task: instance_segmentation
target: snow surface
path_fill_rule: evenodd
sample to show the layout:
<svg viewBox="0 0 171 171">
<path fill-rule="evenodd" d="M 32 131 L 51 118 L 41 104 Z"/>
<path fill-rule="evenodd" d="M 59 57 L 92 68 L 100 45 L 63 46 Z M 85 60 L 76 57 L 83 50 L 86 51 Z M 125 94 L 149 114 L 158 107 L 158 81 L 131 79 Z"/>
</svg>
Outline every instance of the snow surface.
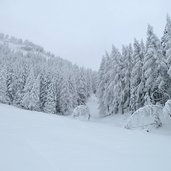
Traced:
<svg viewBox="0 0 171 171">
<path fill-rule="evenodd" d="M 130 131 L 111 123 L 109 124 L 107 120 L 103 123 L 99 123 L 102 119 L 91 121 L 81 121 L 72 119 L 72 118 L 49 114 L 18 109 L 11 106 L 0 104 L 0 170 L 3 171 L 69 171 L 171 171 L 171 166 L 170 162 L 171 156 L 171 136 L 167 135 L 148 133 L 137 130 Z M 90 112 L 95 111 L 97 112 L 97 106 L 90 110 Z"/>
<path fill-rule="evenodd" d="M 99 118 L 98 102 L 97 97 L 96 99 L 95 95 L 92 95 L 89 99 L 87 103 L 87 105 L 90 111 L 90 114 L 91 118 Z"/>
</svg>

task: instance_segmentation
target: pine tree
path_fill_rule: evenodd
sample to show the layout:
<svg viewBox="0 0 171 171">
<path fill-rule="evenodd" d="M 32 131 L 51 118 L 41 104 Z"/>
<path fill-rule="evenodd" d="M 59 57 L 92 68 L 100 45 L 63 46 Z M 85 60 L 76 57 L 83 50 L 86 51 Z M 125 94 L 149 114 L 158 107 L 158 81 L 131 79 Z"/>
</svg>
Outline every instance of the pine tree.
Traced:
<svg viewBox="0 0 171 171">
<path fill-rule="evenodd" d="M 1 66 L 0 73 L 0 102 L 3 103 L 8 103 L 9 101 L 7 94 L 7 70 L 6 66 Z"/>
<path fill-rule="evenodd" d="M 55 114 L 56 112 L 56 104 L 57 106 L 56 101 L 56 90 L 55 81 L 52 77 L 51 81 L 48 86 L 48 93 L 46 98 L 45 107 L 44 105 L 44 110 L 46 113 L 50 113 Z"/>
<path fill-rule="evenodd" d="M 171 62 L 171 58 L 170 60 L 171 57 L 169 57 L 169 60 L 168 57 L 166 57 L 168 55 L 167 52 L 171 47 L 171 20 L 169 15 L 167 15 L 166 22 L 166 24 L 163 37 L 161 38 L 161 42 L 163 49 L 163 55 L 164 55 L 168 61 L 167 61 L 170 65 Z"/>
<path fill-rule="evenodd" d="M 76 82 L 74 76 L 75 75 L 69 75 L 68 80 L 69 91 L 71 96 L 72 106 L 72 108 L 75 108 L 77 106 L 77 102 L 78 96 L 76 88 Z"/>
<path fill-rule="evenodd" d="M 109 74 L 107 76 L 110 80 L 106 87 L 106 89 L 104 93 L 104 103 L 108 110 L 108 112 L 107 110 L 108 115 L 115 113 L 117 113 L 119 110 L 120 105 L 121 107 L 121 100 L 120 96 L 121 90 L 121 71 L 121 64 L 120 62 L 122 58 L 120 53 L 117 48 L 116 49 L 113 45 L 112 50 L 110 57 L 110 61 L 108 65 L 110 64 L 109 70 L 108 72 Z"/>
<path fill-rule="evenodd" d="M 77 101 L 78 105 L 85 105 L 87 98 L 87 89 L 86 80 L 85 76 L 84 71 L 82 68 L 80 71 L 79 77 L 77 83 L 77 88 L 78 100 Z"/>
<path fill-rule="evenodd" d="M 105 100 L 105 96 L 107 89 L 106 91 L 107 87 L 107 84 L 109 80 L 109 77 L 107 77 L 108 70 L 109 68 L 110 58 L 107 52 L 106 52 L 105 56 L 102 59 L 102 60 L 99 71 L 98 77 L 98 81 L 97 96 L 99 100 L 99 109 L 100 113 L 102 116 L 107 115 L 108 115 L 109 108 L 108 107 L 108 103 L 106 106 Z"/>
<path fill-rule="evenodd" d="M 33 110 L 40 111 L 40 76 L 38 76 L 33 85 L 33 87 L 30 93 L 31 100 L 29 101 L 31 102 L 29 106 L 30 109 Z"/>
<path fill-rule="evenodd" d="M 26 64 L 22 59 L 16 63 L 15 67 L 16 83 L 16 88 L 15 92 L 16 91 L 13 104 L 16 106 L 21 107 L 22 99 L 24 95 L 24 89 L 26 82 L 27 73 L 26 72 Z M 22 57 L 23 59 L 23 56 Z"/>
<path fill-rule="evenodd" d="M 114 57 L 113 50 L 112 51 L 112 52 L 110 56 L 109 57 L 106 53 L 106 59 L 105 72 L 104 79 L 105 77 L 105 82 L 104 86 L 105 86 L 103 97 L 104 106 L 105 108 L 105 113 L 104 111 L 103 115 L 110 115 L 111 113 L 110 106 L 111 106 L 110 104 L 112 100 L 112 99 L 109 89 L 110 91 L 109 87 L 111 82 L 112 70 Z M 116 47 L 112 47 L 113 49 Z"/>
<path fill-rule="evenodd" d="M 71 112 L 72 106 L 72 98 L 69 90 L 69 86 L 68 79 L 65 77 L 63 77 L 61 84 L 61 88 L 60 92 L 59 103 L 60 111 L 62 115 L 66 115 L 69 114 L 70 110 Z"/>
<path fill-rule="evenodd" d="M 30 100 L 30 95 L 32 88 L 33 90 L 33 85 L 35 81 L 34 71 L 33 68 L 30 70 L 30 72 L 27 78 L 26 83 L 24 87 L 24 91 L 23 89 L 24 94 L 21 102 L 21 106 L 27 109 L 29 109 L 29 105 L 28 104 Z"/>
<path fill-rule="evenodd" d="M 30 110 L 34 110 L 39 111 L 40 109 L 40 76 L 38 76 L 37 79 L 33 80 L 35 79 L 32 79 L 33 83 L 34 84 L 30 87 L 32 88 L 29 88 L 29 91 L 25 92 L 22 102 L 22 103 L 24 107 L 25 108 Z M 32 81 L 30 80 L 28 83 L 29 83 Z"/>
<path fill-rule="evenodd" d="M 28 76 L 26 80 L 26 83 L 24 89 L 24 93 L 27 94 L 25 93 L 30 92 L 33 86 L 33 84 L 35 80 L 34 71 L 32 67 L 31 69 Z"/>
<path fill-rule="evenodd" d="M 49 77 L 48 73 L 46 73 L 44 69 L 43 70 L 40 74 L 39 76 L 40 78 L 40 110 L 43 111 L 44 111 L 45 104 L 47 100 L 46 97 L 47 99 L 48 87 L 50 81 L 48 77 Z"/>
<path fill-rule="evenodd" d="M 87 70 L 86 72 L 86 76 L 87 88 L 87 98 L 88 96 L 89 98 L 92 93 L 93 92 L 92 87 L 92 81 L 93 83 L 92 79 L 92 75 L 91 70 Z"/>
<path fill-rule="evenodd" d="M 123 47 L 123 54 L 122 52 L 123 58 L 123 63 L 124 67 L 122 71 L 123 75 L 123 80 L 122 78 L 123 82 L 122 95 L 123 96 L 122 98 L 123 108 L 127 110 L 130 110 L 130 106 L 131 90 L 131 74 L 133 66 L 132 51 L 132 46 L 130 45 L 127 47 Z"/>
<path fill-rule="evenodd" d="M 96 71 L 92 71 L 91 75 L 92 79 L 91 78 L 92 82 L 92 90 L 95 95 L 97 91 L 97 89 L 98 77 L 98 73 Z"/>
<path fill-rule="evenodd" d="M 157 37 L 153 32 L 153 28 L 150 26 L 148 26 L 147 35 L 147 39 L 146 48 L 147 48 L 144 59 L 144 67 L 143 65 L 145 80 L 146 98 L 149 99 L 150 99 L 151 103 L 156 103 L 156 101 L 152 98 L 153 94 L 153 93 L 158 91 L 159 85 L 161 83 L 162 79 L 159 74 L 160 73 L 162 69 L 164 64 L 163 61 L 164 58 L 163 58 L 161 45 L 159 40 Z"/>
<path fill-rule="evenodd" d="M 7 85 L 7 96 L 9 100 L 8 99 L 9 104 L 13 104 L 15 97 L 16 90 L 17 84 L 16 85 L 17 81 L 16 76 L 14 70 L 14 68 L 11 64 L 7 66 L 7 83 L 6 81 Z"/>
<path fill-rule="evenodd" d="M 140 75 L 141 80 L 140 83 L 137 88 L 137 92 L 136 103 L 136 109 L 140 109 L 139 108 L 144 106 L 145 101 L 144 97 L 145 93 L 145 81 L 144 72 L 143 68 L 144 62 L 145 48 L 144 43 L 142 40 L 140 43 L 141 50 L 140 57 L 141 57 L 140 60 L 140 64 L 142 75 Z"/>
<path fill-rule="evenodd" d="M 162 38 L 162 41 L 163 53 L 166 60 L 166 66 L 164 67 L 162 72 L 161 72 L 163 79 L 160 85 L 160 89 L 162 89 L 162 91 L 163 91 L 171 97 L 171 90 L 170 86 L 171 82 L 171 20 L 169 16 L 167 16 L 166 26 L 165 27 L 164 34 Z"/>
<path fill-rule="evenodd" d="M 141 87 L 140 87 L 142 83 L 143 79 L 143 61 L 144 57 L 143 50 L 143 42 L 140 44 L 135 38 L 134 43 L 134 47 L 133 58 L 134 62 L 133 67 L 131 74 L 131 103 L 130 101 L 131 111 L 133 112 L 137 110 L 141 105 L 142 101 L 141 100 L 142 92 L 143 94 Z M 140 90 L 141 88 L 141 92 Z"/>
</svg>

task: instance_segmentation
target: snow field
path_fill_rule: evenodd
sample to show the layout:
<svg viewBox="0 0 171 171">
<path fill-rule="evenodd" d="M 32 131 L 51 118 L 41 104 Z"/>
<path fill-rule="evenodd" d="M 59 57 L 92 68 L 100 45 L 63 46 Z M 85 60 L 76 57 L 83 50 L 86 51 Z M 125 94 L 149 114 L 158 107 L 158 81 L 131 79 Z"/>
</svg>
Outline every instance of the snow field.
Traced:
<svg viewBox="0 0 171 171">
<path fill-rule="evenodd" d="M 29 170 L 36 171 L 40 170 L 43 171 L 88 171 L 112 171 L 116 170 L 121 171 L 160 171 L 162 170 L 167 171 L 171 170 L 170 160 L 171 156 L 171 150 L 170 146 L 171 142 L 171 137 L 166 135 L 159 135 L 137 131 L 131 131 L 108 124 L 84 121 L 75 120 L 70 118 L 49 114 L 18 109 L 7 105 L 0 104 L 0 170 L 5 171 L 31 171 Z"/>
</svg>

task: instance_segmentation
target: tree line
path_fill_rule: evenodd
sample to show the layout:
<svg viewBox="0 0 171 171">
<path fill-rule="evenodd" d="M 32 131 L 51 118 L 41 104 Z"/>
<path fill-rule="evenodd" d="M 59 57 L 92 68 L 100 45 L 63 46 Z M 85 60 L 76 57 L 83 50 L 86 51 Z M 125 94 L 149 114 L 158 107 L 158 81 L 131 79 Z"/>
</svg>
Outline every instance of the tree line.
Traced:
<svg viewBox="0 0 171 171">
<path fill-rule="evenodd" d="M 152 26 L 148 25 L 146 42 L 144 44 L 143 40 L 139 41 L 135 39 L 133 43 L 127 46 L 123 46 L 121 53 L 114 45 L 110 53 L 106 52 L 102 59 L 100 67 L 98 74 L 98 82 L 97 95 L 99 99 L 99 107 L 101 115 L 109 115 L 118 113 L 133 112 L 147 104 L 157 104 L 164 105 L 167 100 L 171 97 L 171 20 L 169 16 L 167 16 L 167 20 L 163 35 L 160 40 L 155 34 Z"/>
</svg>

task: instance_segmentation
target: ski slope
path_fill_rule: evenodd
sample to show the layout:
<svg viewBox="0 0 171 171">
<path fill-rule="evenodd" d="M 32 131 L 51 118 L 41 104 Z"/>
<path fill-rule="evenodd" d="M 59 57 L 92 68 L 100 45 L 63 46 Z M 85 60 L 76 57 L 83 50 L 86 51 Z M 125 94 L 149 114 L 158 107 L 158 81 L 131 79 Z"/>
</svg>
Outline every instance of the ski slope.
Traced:
<svg viewBox="0 0 171 171">
<path fill-rule="evenodd" d="M 23 110 L 10 106 L 0 104 L 0 171 L 171 171 L 171 166 L 170 162 L 171 156 L 171 136 L 167 135 L 161 135 L 143 132 L 141 131 L 129 131 L 111 124 L 86 121 L 75 120 L 71 118 L 48 114 Z M 91 109 L 92 112 L 97 109 Z"/>
</svg>

